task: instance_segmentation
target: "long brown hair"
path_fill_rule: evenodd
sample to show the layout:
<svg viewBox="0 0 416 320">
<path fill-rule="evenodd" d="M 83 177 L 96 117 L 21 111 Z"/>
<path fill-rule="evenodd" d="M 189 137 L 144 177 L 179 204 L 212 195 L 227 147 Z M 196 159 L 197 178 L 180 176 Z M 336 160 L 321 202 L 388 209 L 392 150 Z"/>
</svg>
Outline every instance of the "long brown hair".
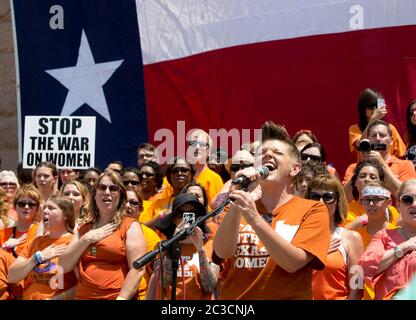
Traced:
<svg viewBox="0 0 416 320">
<path fill-rule="evenodd" d="M 118 227 L 121 223 L 124 211 L 127 196 L 125 187 L 119 174 L 111 170 L 106 169 L 99 177 L 97 181 L 94 185 L 91 191 L 89 210 L 85 219 L 85 223 L 94 223 L 99 220 L 100 216 L 98 207 L 96 203 L 95 198 L 97 191 L 97 185 L 99 184 L 103 177 L 108 176 L 111 180 L 111 181 L 119 187 L 119 202 L 117 206 L 117 210 L 110 222 L 114 223 Z"/>
<path fill-rule="evenodd" d="M 305 198 L 309 199 L 311 190 L 316 190 L 314 189 L 320 190 L 331 191 L 335 193 L 337 198 L 337 204 L 335 212 L 335 224 L 337 225 L 341 223 L 346 219 L 348 211 L 348 202 L 345 193 L 341 184 L 338 179 L 330 174 L 323 174 L 315 177 L 309 184 L 305 193 Z"/>
</svg>

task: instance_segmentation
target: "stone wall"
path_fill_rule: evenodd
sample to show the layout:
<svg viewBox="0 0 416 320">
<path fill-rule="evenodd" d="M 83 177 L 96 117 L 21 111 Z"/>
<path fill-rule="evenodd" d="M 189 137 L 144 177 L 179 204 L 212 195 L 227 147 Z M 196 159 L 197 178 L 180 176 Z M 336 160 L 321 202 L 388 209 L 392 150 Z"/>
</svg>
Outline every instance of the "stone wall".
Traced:
<svg viewBox="0 0 416 320">
<path fill-rule="evenodd" d="M 10 0 L 0 0 L 0 147 L 1 169 L 15 170 L 17 165 L 18 157 L 18 132 L 17 127 L 18 123 L 17 119 L 16 88 L 16 82 L 15 65 L 12 22 L 10 4 Z"/>
</svg>

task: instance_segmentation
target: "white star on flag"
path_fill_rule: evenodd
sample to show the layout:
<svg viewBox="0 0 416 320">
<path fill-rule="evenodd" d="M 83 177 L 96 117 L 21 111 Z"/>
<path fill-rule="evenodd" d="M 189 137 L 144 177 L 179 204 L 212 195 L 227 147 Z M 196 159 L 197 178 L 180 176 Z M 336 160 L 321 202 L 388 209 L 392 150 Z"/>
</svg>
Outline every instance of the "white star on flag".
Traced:
<svg viewBox="0 0 416 320">
<path fill-rule="evenodd" d="M 69 90 L 63 107 L 61 112 L 61 116 L 68 116 L 72 114 L 84 104 L 88 105 L 108 121 L 111 123 L 111 119 L 102 86 L 105 84 L 124 60 L 119 60 L 100 63 L 95 63 L 85 32 L 82 30 L 81 42 L 76 66 L 46 70 L 45 71 L 57 80 Z"/>
</svg>

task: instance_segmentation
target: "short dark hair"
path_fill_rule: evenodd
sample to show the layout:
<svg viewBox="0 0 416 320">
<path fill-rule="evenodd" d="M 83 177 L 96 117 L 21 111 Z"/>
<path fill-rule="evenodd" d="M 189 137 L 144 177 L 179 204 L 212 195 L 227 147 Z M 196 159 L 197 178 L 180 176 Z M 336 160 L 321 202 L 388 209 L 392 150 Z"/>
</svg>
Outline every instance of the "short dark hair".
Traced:
<svg viewBox="0 0 416 320">
<path fill-rule="evenodd" d="M 382 98 L 383 98 L 382 94 L 374 89 L 370 88 L 367 88 L 360 93 L 358 100 L 357 108 L 358 114 L 358 125 L 361 131 L 363 132 L 367 126 L 368 125 L 368 121 L 366 115 L 366 109 L 369 108 L 373 108 L 377 107 L 377 99 Z"/>
<path fill-rule="evenodd" d="M 374 159 L 370 159 L 366 160 L 363 160 L 358 163 L 354 170 L 354 174 L 351 179 L 352 191 L 353 198 L 357 201 L 359 197 L 359 193 L 357 188 L 355 185 L 356 181 L 358 177 L 359 173 L 363 167 L 370 166 L 371 166 L 377 169 L 379 175 L 380 181 L 384 181 L 384 172 L 378 161 Z"/>
<path fill-rule="evenodd" d="M 314 142 L 315 143 L 310 143 L 304 146 L 300 152 L 301 156 L 307 149 L 313 148 L 317 148 L 319 150 L 321 157 L 322 162 L 325 162 L 327 158 L 326 157 L 326 153 L 324 148 L 320 143 Z"/>
<path fill-rule="evenodd" d="M 285 143 L 289 146 L 289 150 L 292 157 L 299 162 L 300 154 L 296 146 L 291 139 L 286 129 L 282 125 L 278 125 L 271 121 L 267 121 L 262 125 L 261 129 L 261 133 L 262 143 L 263 143 L 269 140 L 278 140 Z"/>
<path fill-rule="evenodd" d="M 161 166 L 157 163 L 153 161 L 149 161 L 144 163 L 139 167 L 139 175 L 140 173 L 141 168 L 142 168 L 146 166 L 150 167 L 153 169 L 155 176 L 156 186 L 159 190 L 162 187 L 163 183 L 163 176 L 164 178 L 162 171 Z"/>
<path fill-rule="evenodd" d="M 369 133 L 374 126 L 381 125 L 385 126 L 387 129 L 389 136 L 392 137 L 392 130 L 389 124 L 386 122 L 382 120 L 379 119 L 373 122 L 373 123 L 369 125 L 368 130 L 368 136 L 369 134 Z"/>
</svg>

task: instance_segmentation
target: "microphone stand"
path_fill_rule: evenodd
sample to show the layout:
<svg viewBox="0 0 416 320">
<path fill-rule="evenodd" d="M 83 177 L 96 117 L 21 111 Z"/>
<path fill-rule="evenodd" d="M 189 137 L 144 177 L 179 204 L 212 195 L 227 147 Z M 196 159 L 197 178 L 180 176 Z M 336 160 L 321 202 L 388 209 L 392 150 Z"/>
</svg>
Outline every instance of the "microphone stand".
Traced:
<svg viewBox="0 0 416 320">
<path fill-rule="evenodd" d="M 172 300 L 176 300 L 176 281 L 180 255 L 180 246 L 179 242 L 185 239 L 194 232 L 194 229 L 198 226 L 202 225 L 206 220 L 222 212 L 226 205 L 230 204 L 229 193 L 228 193 L 227 197 L 222 203 L 222 204 L 204 216 L 199 218 L 192 224 L 187 227 L 182 229 L 171 238 L 172 239 L 161 241 L 160 248 L 151 251 L 139 258 L 133 262 L 133 267 L 136 269 L 141 269 L 145 265 L 154 259 L 159 253 L 169 249 L 172 262 Z"/>
</svg>

